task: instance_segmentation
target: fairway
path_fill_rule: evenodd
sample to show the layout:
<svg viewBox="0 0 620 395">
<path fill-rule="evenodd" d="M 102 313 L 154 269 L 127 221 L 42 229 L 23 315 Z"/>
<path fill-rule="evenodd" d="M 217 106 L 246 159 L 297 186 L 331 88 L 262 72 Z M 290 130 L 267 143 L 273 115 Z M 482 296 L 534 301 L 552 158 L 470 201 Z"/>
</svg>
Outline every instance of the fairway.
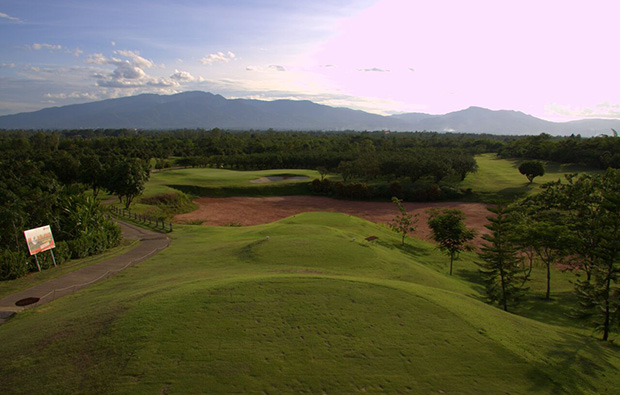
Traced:
<svg viewBox="0 0 620 395">
<path fill-rule="evenodd" d="M 474 194 L 470 199 L 481 201 L 492 202 L 498 200 L 506 200 L 510 201 L 516 198 L 540 192 L 540 186 L 546 183 L 564 179 L 564 175 L 574 173 L 596 173 L 601 171 L 592 168 L 571 164 L 561 164 L 550 162 L 546 164 L 546 171 L 544 176 L 538 177 L 530 184 L 525 176 L 521 174 L 518 169 L 521 161 L 512 159 L 503 159 L 494 154 L 484 154 L 475 156 L 478 167 L 477 172 L 468 175 L 464 181 L 455 184 L 460 188 L 472 190 Z"/>
<path fill-rule="evenodd" d="M 455 262 L 455 277 L 446 276 L 446 258 L 428 243 L 409 239 L 405 249 L 397 248 L 399 237 L 387 229 L 367 221 L 339 213 L 305 213 L 269 224 L 245 227 L 177 226 L 171 246 L 156 256 L 109 279 L 38 309 L 26 311 L 0 327 L 0 373 L 13 393 L 68 393 L 79 387 L 83 393 L 149 394 L 250 393 L 460 393 L 483 394 L 512 393 L 606 393 L 620 385 L 617 370 L 620 365 L 616 346 L 595 341 L 579 328 L 563 327 L 508 314 L 481 302 L 478 286 L 468 280 L 475 269 L 470 253 Z M 363 241 L 370 234 L 380 237 L 374 244 Z M 569 289 L 569 283 L 560 282 L 557 290 Z M 30 372 L 37 370 L 37 380 L 30 380 Z"/>
</svg>

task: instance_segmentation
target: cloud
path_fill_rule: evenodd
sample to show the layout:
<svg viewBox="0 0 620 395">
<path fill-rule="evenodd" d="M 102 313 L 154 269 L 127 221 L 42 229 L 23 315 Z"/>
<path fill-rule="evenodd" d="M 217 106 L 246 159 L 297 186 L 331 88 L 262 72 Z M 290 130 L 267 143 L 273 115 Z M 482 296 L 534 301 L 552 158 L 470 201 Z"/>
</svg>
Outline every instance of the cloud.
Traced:
<svg viewBox="0 0 620 395">
<path fill-rule="evenodd" d="M 221 62 L 227 63 L 228 62 L 235 59 L 236 58 L 235 54 L 230 51 L 227 51 L 227 53 L 219 52 L 215 54 L 210 54 L 204 57 L 199 60 L 202 64 L 206 65 L 210 65 L 214 63 Z"/>
<path fill-rule="evenodd" d="M 135 51 L 123 50 L 114 51 L 115 54 L 132 59 L 134 66 L 141 68 L 150 68 L 154 66 L 153 62 L 140 56 L 139 52 Z"/>
<path fill-rule="evenodd" d="M 62 100 L 71 99 L 81 99 L 96 100 L 100 98 L 100 96 L 96 94 L 88 92 L 73 92 L 69 93 L 48 93 L 44 94 L 44 98 L 57 99 L 64 99 Z"/>
<path fill-rule="evenodd" d="M 559 115 L 564 117 L 581 118 L 611 118 L 620 119 L 620 104 L 612 104 L 608 102 L 604 102 L 591 107 L 575 107 L 553 103 L 549 104 L 545 107 L 545 111 L 553 115 Z"/>
<path fill-rule="evenodd" d="M 90 54 L 86 60 L 86 64 L 106 66 L 114 66 L 113 71 L 107 71 L 103 69 L 94 70 L 91 74 L 92 78 L 96 79 L 96 85 L 101 88 L 111 88 L 121 90 L 142 89 L 148 91 L 157 88 L 156 91 L 162 89 L 167 93 L 181 87 L 182 84 L 194 82 L 203 82 L 204 78 L 200 76 L 194 76 L 189 72 L 175 69 L 173 74 L 168 77 L 158 77 L 148 74 L 147 70 L 154 67 L 154 62 L 143 57 L 136 51 L 122 50 L 118 50 L 113 52 L 120 57 L 107 57 L 100 53 Z"/>
<path fill-rule="evenodd" d="M 22 21 L 19 18 L 13 17 L 5 13 L 0 12 L 0 18 L 2 19 L 6 19 L 11 21 L 20 22 Z"/>
<path fill-rule="evenodd" d="M 280 65 L 271 65 L 270 64 L 269 69 L 278 71 L 279 72 L 285 72 L 287 71 L 285 67 Z"/>
<path fill-rule="evenodd" d="M 103 87 L 122 88 L 134 88 L 144 86 L 172 86 L 179 83 L 175 82 L 177 81 L 149 76 L 144 70 L 153 67 L 153 62 L 140 56 L 138 52 L 125 50 L 114 51 L 115 54 L 130 59 L 108 58 L 101 53 L 91 54 L 85 62 L 93 65 L 107 65 L 116 66 L 112 72 L 96 72 L 91 75 L 97 79 L 97 86 Z"/>
<path fill-rule="evenodd" d="M 2 62 L 4 63 L 0 63 L 0 68 L 15 68 L 16 66 L 16 64 L 14 63 L 8 63 Z"/>
<path fill-rule="evenodd" d="M 75 57 L 79 57 L 82 53 L 83 55 L 83 50 L 76 48 L 76 49 L 72 51 L 73 50 L 67 50 L 66 52 L 68 53 L 72 53 Z"/>
<path fill-rule="evenodd" d="M 192 76 L 189 72 L 185 71 L 180 71 L 176 69 L 175 69 L 174 73 L 169 77 L 170 79 L 175 80 L 181 82 L 191 82 L 195 81 L 200 82 L 204 81 L 204 78 L 200 76 L 196 77 Z"/>
<path fill-rule="evenodd" d="M 270 65 L 266 67 L 256 66 L 255 66 L 250 65 L 246 67 L 246 71 L 258 72 L 275 71 L 282 72 L 286 72 L 287 70 L 284 66 L 278 65 Z"/>
<path fill-rule="evenodd" d="M 356 71 L 363 72 L 379 72 L 384 73 L 391 72 L 391 70 L 377 68 L 375 67 L 376 68 L 359 69 Z"/>
<path fill-rule="evenodd" d="M 33 50 L 37 50 L 48 49 L 53 51 L 54 50 L 61 50 L 62 46 L 61 45 L 57 45 L 44 43 L 33 43 L 29 48 Z"/>
</svg>

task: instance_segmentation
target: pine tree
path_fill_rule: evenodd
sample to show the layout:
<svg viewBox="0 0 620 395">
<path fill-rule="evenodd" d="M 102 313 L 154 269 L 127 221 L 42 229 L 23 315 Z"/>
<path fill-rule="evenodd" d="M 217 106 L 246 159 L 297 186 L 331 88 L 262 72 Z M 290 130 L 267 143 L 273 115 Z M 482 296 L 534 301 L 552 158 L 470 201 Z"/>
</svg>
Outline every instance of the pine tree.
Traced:
<svg viewBox="0 0 620 395">
<path fill-rule="evenodd" d="M 594 253 L 596 257 L 592 268 L 591 278 L 576 283 L 576 290 L 579 301 L 579 316 L 588 320 L 595 328 L 603 333 L 602 340 L 608 340 L 610 332 L 620 327 L 620 196 L 618 192 L 620 188 L 620 170 L 609 169 L 606 173 L 597 180 L 597 189 L 602 197 L 601 206 L 603 210 L 602 221 L 597 225 L 600 233 L 600 242 Z"/>
<path fill-rule="evenodd" d="M 487 217 L 490 222 L 486 227 L 492 232 L 481 237 L 485 240 L 479 254 L 483 262 L 476 262 L 479 266 L 486 288 L 487 297 L 490 303 L 497 303 L 507 312 L 509 307 L 517 304 L 524 291 L 523 287 L 527 278 L 526 273 L 521 265 L 521 260 L 518 255 L 517 248 L 512 244 L 511 229 L 512 225 L 509 210 L 504 206 L 500 205 L 496 208 L 487 209 L 496 215 Z"/>
</svg>

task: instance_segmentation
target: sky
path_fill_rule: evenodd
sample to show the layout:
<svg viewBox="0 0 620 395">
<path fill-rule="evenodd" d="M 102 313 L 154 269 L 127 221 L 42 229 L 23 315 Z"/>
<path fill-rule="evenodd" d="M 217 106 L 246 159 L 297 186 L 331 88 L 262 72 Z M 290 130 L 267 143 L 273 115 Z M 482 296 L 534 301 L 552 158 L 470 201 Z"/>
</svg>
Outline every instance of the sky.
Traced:
<svg viewBox="0 0 620 395">
<path fill-rule="evenodd" d="M 195 90 L 211 92 L 229 98 L 312 100 L 320 104 L 357 109 L 384 115 L 407 112 L 442 114 L 475 106 L 498 110 L 517 110 L 543 119 L 559 121 L 587 118 L 620 118 L 620 22 L 620 0 L 517 0 L 177 0 L 173 1 L 153 0 L 0 0 L 0 115 L 146 93 L 169 94 Z"/>
</svg>

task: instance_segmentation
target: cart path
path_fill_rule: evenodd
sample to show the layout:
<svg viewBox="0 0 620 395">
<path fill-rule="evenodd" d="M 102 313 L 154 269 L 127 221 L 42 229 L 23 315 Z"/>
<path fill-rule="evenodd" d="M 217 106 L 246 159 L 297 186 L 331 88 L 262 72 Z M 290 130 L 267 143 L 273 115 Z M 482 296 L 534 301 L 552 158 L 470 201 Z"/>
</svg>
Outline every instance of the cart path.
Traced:
<svg viewBox="0 0 620 395">
<path fill-rule="evenodd" d="M 124 222 L 117 221 L 121 227 L 123 237 L 127 239 L 140 240 L 139 245 L 126 253 L 80 269 L 62 276 L 45 282 L 25 290 L 12 294 L 0 299 L 0 324 L 15 313 L 27 308 L 36 307 L 61 297 L 71 294 L 77 290 L 108 277 L 130 266 L 147 259 L 165 248 L 169 245 L 170 239 L 164 234 L 141 228 Z M 20 300 L 31 297 L 39 298 L 39 302 L 23 307 L 19 307 L 15 303 Z"/>
</svg>

